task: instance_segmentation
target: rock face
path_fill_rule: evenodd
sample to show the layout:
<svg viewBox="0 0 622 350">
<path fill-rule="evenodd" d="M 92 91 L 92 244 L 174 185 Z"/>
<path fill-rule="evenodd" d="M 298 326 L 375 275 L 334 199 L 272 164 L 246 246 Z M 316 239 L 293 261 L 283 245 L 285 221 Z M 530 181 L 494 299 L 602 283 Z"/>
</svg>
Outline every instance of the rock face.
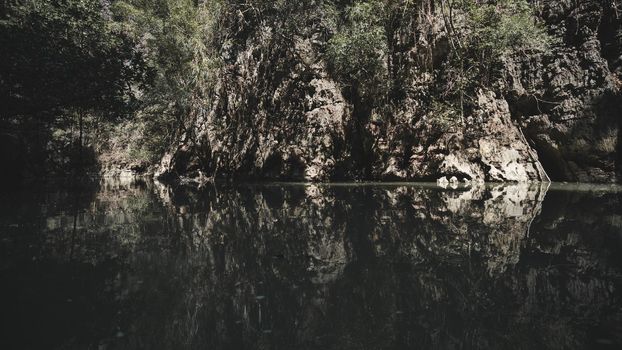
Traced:
<svg viewBox="0 0 622 350">
<path fill-rule="evenodd" d="M 519 128 L 513 123 L 507 102 L 503 99 L 499 99 L 491 92 L 480 91 L 478 95 L 479 107 L 472 116 L 466 117 L 464 128 L 451 128 L 447 131 L 439 132 L 436 125 L 425 116 L 410 126 L 405 122 L 399 120 L 382 131 L 381 140 L 388 140 L 378 149 L 379 159 L 375 177 L 388 180 L 418 180 L 435 179 L 440 177 L 455 178 L 460 181 L 514 181 L 518 182 L 533 181 L 548 181 L 547 175 L 539 162 L 537 154 L 530 146 Z"/>
<path fill-rule="evenodd" d="M 553 180 L 592 182 L 605 182 L 620 181 L 620 135 L 619 130 L 622 101 L 620 91 L 622 74 L 621 17 L 614 7 L 616 2 L 606 1 L 544 1 L 542 17 L 559 40 L 554 46 L 552 55 L 531 57 L 527 60 L 517 60 L 508 64 L 509 100 L 513 116 L 525 130 L 525 134 L 538 153 Z"/>
<path fill-rule="evenodd" d="M 351 105 L 346 102 L 337 83 L 329 78 L 326 68 L 315 56 L 313 43 L 310 39 L 296 38 L 291 42 L 284 42 L 269 26 L 257 29 L 261 36 L 248 38 L 244 47 L 237 51 L 226 53 L 230 60 L 219 72 L 219 79 L 211 105 L 195 122 L 197 138 L 185 140 L 174 153 L 165 157 L 162 166 L 161 173 L 173 171 L 181 174 L 201 170 L 211 176 L 242 178 L 266 178 L 286 180 L 304 179 L 321 181 L 336 177 L 339 171 L 339 166 L 347 157 L 346 145 L 349 126 L 352 116 Z"/>
<path fill-rule="evenodd" d="M 447 120 L 430 104 L 431 96 L 437 93 L 438 80 L 431 67 L 446 56 L 447 42 L 438 18 L 407 24 L 388 37 L 393 41 L 387 62 L 389 72 L 401 72 L 398 78 L 405 91 L 400 100 L 375 109 L 362 116 L 355 111 L 361 110 L 331 75 L 324 57 L 327 29 L 315 23 L 302 33 L 284 38 L 277 23 L 263 21 L 258 24 L 239 25 L 231 43 L 222 47 L 223 66 L 217 72 L 215 89 L 193 122 L 194 128 L 163 158 L 158 176 L 201 176 L 237 179 L 268 179 L 317 181 L 362 179 L 407 181 L 449 179 L 460 181 L 550 181 L 620 182 L 621 176 L 619 119 L 621 106 L 622 48 L 619 37 L 622 22 L 609 1 L 585 1 L 542 1 L 540 15 L 556 41 L 551 54 L 532 54 L 505 59 L 505 76 L 494 89 L 477 91 L 472 109 L 458 119 Z"/>
</svg>

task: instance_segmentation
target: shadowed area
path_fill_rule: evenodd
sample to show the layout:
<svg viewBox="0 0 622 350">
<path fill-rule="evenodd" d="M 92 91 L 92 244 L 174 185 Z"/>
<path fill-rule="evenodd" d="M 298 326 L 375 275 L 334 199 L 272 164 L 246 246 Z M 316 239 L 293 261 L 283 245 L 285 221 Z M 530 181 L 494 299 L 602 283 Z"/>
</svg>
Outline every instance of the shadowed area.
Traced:
<svg viewBox="0 0 622 350">
<path fill-rule="evenodd" d="M 154 182 L 117 180 L 91 185 L 31 189 L 2 193 L 0 204 L 0 266 L 2 323 L 0 341 L 3 348 L 94 349 L 306 349 L 517 348 L 616 348 L 622 344 L 621 190 L 618 186 L 516 185 L 442 189 L 434 185 L 313 185 L 303 184 L 213 185 L 202 189 L 172 188 Z"/>
</svg>

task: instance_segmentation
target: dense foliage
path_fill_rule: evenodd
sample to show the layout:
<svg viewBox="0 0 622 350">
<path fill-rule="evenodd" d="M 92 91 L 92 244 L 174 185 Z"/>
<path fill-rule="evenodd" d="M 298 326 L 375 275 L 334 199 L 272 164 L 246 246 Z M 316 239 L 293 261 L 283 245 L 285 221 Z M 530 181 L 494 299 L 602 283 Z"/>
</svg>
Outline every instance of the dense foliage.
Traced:
<svg viewBox="0 0 622 350">
<path fill-rule="evenodd" d="M 54 114 L 64 109 L 76 109 L 119 110 L 127 106 L 132 100 L 131 84 L 141 81 L 143 72 L 140 54 L 134 50 L 134 44 L 128 37 L 117 31 L 110 25 L 109 14 L 110 9 L 98 0 L 20 1 L 3 1 L 0 10 L 0 62 L 0 102 L 3 106 L 2 117 L 9 117 L 17 115 Z"/>
<path fill-rule="evenodd" d="M 139 101 L 139 109 L 133 119 L 115 127 L 110 133 L 113 156 L 129 158 L 121 161 L 146 164 L 156 162 L 177 135 L 185 131 L 185 119 L 196 109 L 202 89 L 208 84 L 210 67 L 215 64 L 207 51 L 205 32 L 208 28 L 211 17 L 192 0 L 126 0 L 115 2 L 112 7 L 115 28 L 137 42 L 137 48 L 143 55 L 149 75 L 149 86 L 142 91 Z"/>
<path fill-rule="evenodd" d="M 0 135 L 4 148 L 0 155 L 1 161 L 9 163 L 16 156 L 24 167 L 14 166 L 15 174 L 41 175 L 79 169 L 96 164 L 92 147 L 86 147 L 88 124 L 104 121 L 115 121 L 131 115 L 137 106 L 136 96 L 146 83 L 146 69 L 143 58 L 134 41 L 112 25 L 110 3 L 97 0 L 76 0 L 34 1 L 17 0 L 0 2 L 0 106 Z"/>
<path fill-rule="evenodd" d="M 345 83 L 357 93 L 366 98 L 379 97 L 385 86 L 387 79 L 387 73 L 384 58 L 387 53 L 387 38 L 382 16 L 382 3 L 378 1 L 358 2 L 346 9 L 346 20 L 338 32 L 332 37 L 328 43 L 327 55 L 333 71 L 336 77 Z"/>
<path fill-rule="evenodd" d="M 85 148 L 123 166 L 133 166 L 156 162 L 183 127 L 183 120 L 189 113 L 199 91 L 197 87 L 205 84 L 208 64 L 205 52 L 204 28 L 209 19 L 194 1 L 91 0 L 25 1 L 2 1 L 0 15 L 0 96 L 2 129 L 8 134 L 23 138 L 29 148 L 27 158 L 39 158 L 56 163 L 58 170 L 81 166 Z"/>
</svg>

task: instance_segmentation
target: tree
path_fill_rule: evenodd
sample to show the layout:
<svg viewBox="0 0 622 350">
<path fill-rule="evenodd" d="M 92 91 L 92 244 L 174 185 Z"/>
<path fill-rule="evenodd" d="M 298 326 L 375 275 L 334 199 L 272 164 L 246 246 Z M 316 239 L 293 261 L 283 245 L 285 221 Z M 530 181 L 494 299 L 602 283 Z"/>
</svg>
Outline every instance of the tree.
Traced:
<svg viewBox="0 0 622 350">
<path fill-rule="evenodd" d="M 19 115 L 44 115 L 53 116 L 66 109 L 118 111 L 132 101 L 131 82 L 139 81 L 143 72 L 139 53 L 134 50 L 134 44 L 126 37 L 112 30 L 107 21 L 107 8 L 98 0 L 84 0 L 32 1 L 18 0 L 9 2 L 3 2 L 0 21 L 0 89 L 0 102 L 3 106 L 2 116 L 6 118 Z"/>
<path fill-rule="evenodd" d="M 219 64 L 213 52 L 211 36 L 215 35 L 213 28 L 217 25 L 220 10 L 223 5 L 217 0 L 206 1 L 201 3 L 191 0 L 122 0 L 114 3 L 111 9 L 113 14 L 114 25 L 117 30 L 140 44 L 138 48 L 144 58 L 148 73 L 148 81 L 140 96 L 136 117 L 131 123 L 133 128 L 141 129 L 140 135 L 128 136 L 129 156 L 146 163 L 153 163 L 158 160 L 177 137 L 184 133 L 191 133 L 193 115 L 202 108 L 211 83 L 211 71 Z M 122 129 L 115 134 L 124 133 Z"/>
<path fill-rule="evenodd" d="M 79 151 L 77 167 L 81 168 L 83 164 L 84 121 L 87 115 L 116 119 L 120 116 L 129 114 L 135 101 L 134 95 L 137 87 L 144 81 L 145 68 L 140 52 L 135 50 L 137 44 L 111 26 L 109 3 L 98 0 L 16 0 L 3 2 L 0 6 L 0 103 L 0 123 L 14 125 L 21 134 L 27 129 L 32 129 L 25 134 L 34 153 L 43 154 L 50 151 L 48 145 L 56 126 L 65 127 L 66 123 L 59 122 L 64 117 L 77 118 L 79 134 L 75 149 Z M 40 159 L 31 163 L 41 163 Z"/>
</svg>

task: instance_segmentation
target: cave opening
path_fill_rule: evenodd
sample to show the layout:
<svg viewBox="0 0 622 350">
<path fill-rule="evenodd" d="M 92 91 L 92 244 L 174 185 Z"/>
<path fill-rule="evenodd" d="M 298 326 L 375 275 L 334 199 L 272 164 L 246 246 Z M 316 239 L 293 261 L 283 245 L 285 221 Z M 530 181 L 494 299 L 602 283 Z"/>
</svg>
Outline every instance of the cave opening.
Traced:
<svg viewBox="0 0 622 350">
<path fill-rule="evenodd" d="M 567 167 L 559 151 L 547 143 L 541 142 L 530 142 L 533 149 L 537 152 L 540 163 L 546 172 L 550 180 L 554 182 L 562 182 L 572 180 L 569 179 L 565 170 Z"/>
</svg>

